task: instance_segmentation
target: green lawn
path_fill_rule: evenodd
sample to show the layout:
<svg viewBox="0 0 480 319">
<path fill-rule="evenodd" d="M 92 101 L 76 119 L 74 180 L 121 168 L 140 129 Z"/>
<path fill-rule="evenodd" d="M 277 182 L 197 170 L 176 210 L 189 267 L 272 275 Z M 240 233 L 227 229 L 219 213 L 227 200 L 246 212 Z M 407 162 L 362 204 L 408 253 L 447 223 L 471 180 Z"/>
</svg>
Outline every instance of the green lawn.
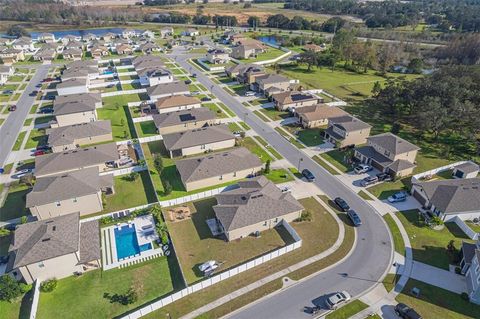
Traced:
<svg viewBox="0 0 480 319">
<path fill-rule="evenodd" d="M 283 156 L 279 153 L 265 141 L 262 137 L 258 136 L 253 137 L 263 146 L 275 157 L 278 159 L 283 159 Z"/>
<path fill-rule="evenodd" d="M 30 126 L 31 122 L 32 124 L 33 119 L 31 118 L 27 118 L 24 123 L 24 126 Z"/>
<path fill-rule="evenodd" d="M 4 221 L 15 218 L 27 215 L 29 214 L 29 210 L 25 207 L 26 205 L 26 194 L 30 191 L 29 187 L 23 184 L 19 184 L 18 181 L 10 184 L 9 190 L 5 201 L 3 205 L 0 209 L 0 221 Z"/>
<path fill-rule="evenodd" d="M 253 137 L 246 137 L 241 141 L 241 145 L 245 147 L 258 156 L 263 163 L 267 162 L 267 160 L 273 161 L 270 155 L 259 145 L 251 138 Z"/>
<path fill-rule="evenodd" d="M 79 277 L 73 276 L 59 280 L 57 288 L 52 293 L 41 293 L 37 315 L 38 319 L 63 318 L 112 318 L 118 316 L 147 302 L 171 292 L 174 286 L 170 264 L 166 257 L 160 257 L 125 268 L 118 268 L 106 271 L 94 270 L 86 273 Z M 110 301 L 107 296 L 124 293 L 133 286 L 138 295 L 138 300 L 134 304 L 126 306 Z"/>
<path fill-rule="evenodd" d="M 393 219 L 389 214 L 384 214 L 383 217 L 388 226 L 389 229 L 393 238 L 394 246 L 395 251 L 402 255 L 403 257 L 405 254 L 405 250 L 406 250 L 404 241 L 399 229 L 397 225 Z"/>
<path fill-rule="evenodd" d="M 267 117 L 261 110 L 255 110 L 253 113 L 259 117 L 259 118 L 265 122 L 270 122 L 272 121 L 271 118 Z"/>
<path fill-rule="evenodd" d="M 104 106 L 96 111 L 100 120 L 110 120 L 112 124 L 112 131 L 115 142 L 116 141 L 134 138 L 136 137 L 135 133 L 134 124 L 131 118 L 127 103 L 135 101 L 140 101 L 141 97 L 137 94 L 131 95 L 123 95 L 111 97 L 107 97 L 103 99 Z"/>
<path fill-rule="evenodd" d="M 229 117 L 235 117 L 236 115 L 232 110 L 223 103 L 220 102 L 218 103 L 219 105 Z"/>
<path fill-rule="evenodd" d="M 273 182 L 277 184 L 280 183 L 288 182 L 294 180 L 294 179 L 288 171 L 284 169 L 271 169 L 270 173 L 268 174 L 262 174 L 266 177 Z"/>
<path fill-rule="evenodd" d="M 479 318 L 480 310 L 480 306 L 464 300 L 457 294 L 448 291 L 438 287 L 432 286 L 416 280 L 410 279 L 407 283 L 402 293 L 397 296 L 396 300 L 412 307 L 424 318 L 460 319 L 473 318 Z M 420 297 L 413 296 L 410 292 L 415 287 L 420 288 Z"/>
<path fill-rule="evenodd" d="M 324 130 L 317 128 L 313 128 L 309 129 L 305 129 L 296 131 L 298 132 L 296 137 L 308 147 L 316 146 L 321 144 L 325 142 L 324 141 L 320 134 Z"/>
<path fill-rule="evenodd" d="M 216 103 L 205 103 L 201 106 L 209 108 L 211 111 L 215 113 L 218 118 L 226 118 L 229 116 L 223 111 L 222 111 Z"/>
<path fill-rule="evenodd" d="M 114 177 L 114 186 L 115 194 L 106 196 L 106 203 L 103 212 L 110 212 L 132 207 L 143 205 L 149 203 L 155 202 L 156 200 L 153 187 L 148 176 L 148 171 L 141 171 L 139 176 L 134 182 L 127 179 L 126 175 L 118 176 Z"/>
<path fill-rule="evenodd" d="M 278 111 L 276 108 L 272 107 L 270 108 L 263 108 L 259 111 L 261 112 L 269 118 L 274 121 L 275 121 L 283 120 L 291 116 L 290 115 L 289 112 L 283 111 Z"/>
<path fill-rule="evenodd" d="M 275 127 L 275 131 L 277 131 L 277 132 L 288 140 L 295 146 L 300 149 L 306 148 L 305 147 L 305 146 L 299 142 L 297 140 L 295 137 L 291 137 L 285 130 L 279 127 Z"/>
<path fill-rule="evenodd" d="M 171 219 L 170 212 L 168 208 L 164 210 L 168 225 L 179 259 L 185 277 L 188 283 L 193 283 L 203 278 L 203 274 L 198 270 L 198 266 L 202 263 L 209 260 L 215 260 L 222 263 L 221 267 L 219 271 L 227 269 L 267 252 L 281 247 L 293 241 L 283 229 L 263 231 L 260 238 L 249 237 L 234 241 L 228 242 L 221 238 L 217 238 L 213 237 L 205 220 L 215 217 L 212 206 L 216 204 L 215 198 L 206 199 L 187 204 L 192 214 L 192 218 L 185 220 L 179 221 Z M 284 238 L 290 241 L 285 243 Z"/>
<path fill-rule="evenodd" d="M 35 118 L 34 124 L 36 125 L 43 124 L 47 123 L 55 119 L 55 117 L 53 116 L 41 116 L 43 117 L 39 117 Z"/>
<path fill-rule="evenodd" d="M 30 292 L 9 303 L 5 301 L 0 301 L 0 313 L 2 319 L 26 319 L 30 318 L 30 311 L 33 294 Z"/>
<path fill-rule="evenodd" d="M 412 248 L 414 261 L 415 260 L 440 268 L 448 270 L 450 264 L 454 264 L 459 260 L 455 260 L 455 256 L 450 256 L 447 250 L 448 243 L 453 240 L 457 249 L 460 249 L 462 241 L 472 242 L 454 222 L 445 223 L 445 227 L 441 230 L 435 230 L 425 225 L 423 219 L 419 221 L 417 209 L 410 211 L 404 211 L 397 214 L 408 234 Z"/>
<path fill-rule="evenodd" d="M 311 158 L 330 173 L 330 174 L 335 175 L 339 175 L 339 173 L 334 169 L 317 156 L 315 156 Z"/>
<path fill-rule="evenodd" d="M 324 318 L 329 319 L 347 319 L 365 309 L 368 308 L 368 305 L 359 300 L 353 300 L 353 301 L 330 313 Z"/>
<path fill-rule="evenodd" d="M 358 193 L 358 195 L 362 198 L 366 200 L 372 200 L 372 199 L 367 193 L 362 190 L 361 189 Z"/>
<path fill-rule="evenodd" d="M 249 125 L 242 121 L 239 121 L 241 122 L 237 122 L 247 131 L 251 129 Z"/>
<path fill-rule="evenodd" d="M 328 152 L 320 154 L 320 156 L 326 160 L 338 169 L 344 173 L 351 171 L 354 167 L 350 164 L 346 163 L 347 160 L 349 156 L 348 155 L 345 151 L 335 150 L 333 150 Z"/>
<path fill-rule="evenodd" d="M 248 91 L 247 87 L 245 85 L 241 84 L 237 84 L 235 85 L 231 85 L 227 87 L 235 92 L 235 94 L 236 94 L 240 96 L 244 96 L 246 91 Z"/>
<path fill-rule="evenodd" d="M 235 132 L 244 131 L 244 129 L 236 122 L 230 122 L 229 124 L 228 122 L 228 128 L 231 130 L 229 131 Z"/>
<path fill-rule="evenodd" d="M 267 49 L 265 53 L 258 54 L 256 58 L 243 59 L 240 61 L 251 62 L 260 61 L 264 61 L 274 59 L 286 53 L 282 51 L 281 50 L 270 47 L 267 47 Z"/>
<path fill-rule="evenodd" d="M 466 223 L 474 232 L 479 233 L 480 233 L 480 225 L 478 224 L 474 224 L 474 223 L 470 221 L 466 221 Z"/>
<path fill-rule="evenodd" d="M 45 130 L 46 129 L 32 129 L 29 136 L 25 146 L 26 149 L 35 148 L 38 146 L 42 146 L 47 144 L 48 139 L 48 135 L 46 135 Z"/>
<path fill-rule="evenodd" d="M 14 151 L 19 151 L 22 145 L 22 143 L 25 137 L 26 133 L 26 131 L 21 131 L 18 136 L 16 141 L 15 141 L 14 145 L 12 149 Z"/>
<path fill-rule="evenodd" d="M 139 137 L 146 137 L 150 136 L 159 135 L 158 134 L 154 121 L 146 121 L 142 122 L 139 122 L 135 123 L 136 130 Z"/>
<path fill-rule="evenodd" d="M 382 282 L 382 283 L 387 291 L 388 292 L 392 291 L 400 278 L 400 276 L 401 275 L 397 274 L 390 273 L 386 275 Z"/>
</svg>

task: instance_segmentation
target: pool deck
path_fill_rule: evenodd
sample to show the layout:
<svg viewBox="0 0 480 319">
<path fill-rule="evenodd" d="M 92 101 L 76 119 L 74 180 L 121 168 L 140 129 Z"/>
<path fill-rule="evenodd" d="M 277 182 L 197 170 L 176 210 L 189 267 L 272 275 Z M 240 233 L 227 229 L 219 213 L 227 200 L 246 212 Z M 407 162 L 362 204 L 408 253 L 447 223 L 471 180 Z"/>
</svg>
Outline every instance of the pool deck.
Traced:
<svg viewBox="0 0 480 319">
<path fill-rule="evenodd" d="M 124 267 L 158 257 L 163 256 L 163 252 L 161 248 L 155 249 L 150 249 L 145 251 L 141 251 L 140 254 L 119 260 L 117 254 L 117 250 L 114 230 L 120 227 L 135 227 L 138 244 L 140 246 L 151 243 L 155 240 L 159 238 L 155 230 L 153 216 L 149 215 L 144 216 L 136 217 L 129 223 L 120 223 L 116 225 L 107 227 L 101 229 L 101 238 L 102 260 L 103 269 L 106 270 L 120 267 Z"/>
</svg>

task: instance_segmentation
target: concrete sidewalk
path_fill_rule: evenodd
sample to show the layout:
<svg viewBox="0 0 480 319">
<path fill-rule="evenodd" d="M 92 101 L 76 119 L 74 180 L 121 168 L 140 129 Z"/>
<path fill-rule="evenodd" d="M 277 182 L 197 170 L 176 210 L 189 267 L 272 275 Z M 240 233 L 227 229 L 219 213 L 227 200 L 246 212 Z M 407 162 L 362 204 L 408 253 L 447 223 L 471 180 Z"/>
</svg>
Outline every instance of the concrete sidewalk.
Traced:
<svg viewBox="0 0 480 319">
<path fill-rule="evenodd" d="M 455 293 L 460 294 L 467 291 L 466 281 L 465 277 L 446 270 L 442 269 L 419 262 L 414 261 L 411 275 L 411 278 L 421 281 L 426 283 Z"/>
</svg>

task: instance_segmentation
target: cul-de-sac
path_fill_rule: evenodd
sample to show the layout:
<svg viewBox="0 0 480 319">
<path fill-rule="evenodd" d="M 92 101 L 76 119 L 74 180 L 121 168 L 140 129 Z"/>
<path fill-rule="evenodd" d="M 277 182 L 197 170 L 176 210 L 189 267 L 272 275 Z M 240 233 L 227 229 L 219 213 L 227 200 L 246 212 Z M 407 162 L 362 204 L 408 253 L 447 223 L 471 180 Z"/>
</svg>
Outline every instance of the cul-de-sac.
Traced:
<svg viewBox="0 0 480 319">
<path fill-rule="evenodd" d="M 290 319 L 315 318 L 338 319 L 480 319 L 480 5 L 477 1 L 457 0 L 0 0 L 0 319 L 181 319 Z"/>
</svg>

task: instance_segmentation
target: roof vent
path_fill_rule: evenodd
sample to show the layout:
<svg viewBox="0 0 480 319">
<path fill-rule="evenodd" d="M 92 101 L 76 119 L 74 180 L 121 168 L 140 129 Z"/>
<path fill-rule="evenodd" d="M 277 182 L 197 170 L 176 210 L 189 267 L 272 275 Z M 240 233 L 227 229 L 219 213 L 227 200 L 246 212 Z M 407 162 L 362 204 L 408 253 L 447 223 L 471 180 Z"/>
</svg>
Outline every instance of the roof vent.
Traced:
<svg viewBox="0 0 480 319">
<path fill-rule="evenodd" d="M 46 242 L 50 240 L 52 238 L 46 238 L 42 239 L 42 242 Z"/>
</svg>

